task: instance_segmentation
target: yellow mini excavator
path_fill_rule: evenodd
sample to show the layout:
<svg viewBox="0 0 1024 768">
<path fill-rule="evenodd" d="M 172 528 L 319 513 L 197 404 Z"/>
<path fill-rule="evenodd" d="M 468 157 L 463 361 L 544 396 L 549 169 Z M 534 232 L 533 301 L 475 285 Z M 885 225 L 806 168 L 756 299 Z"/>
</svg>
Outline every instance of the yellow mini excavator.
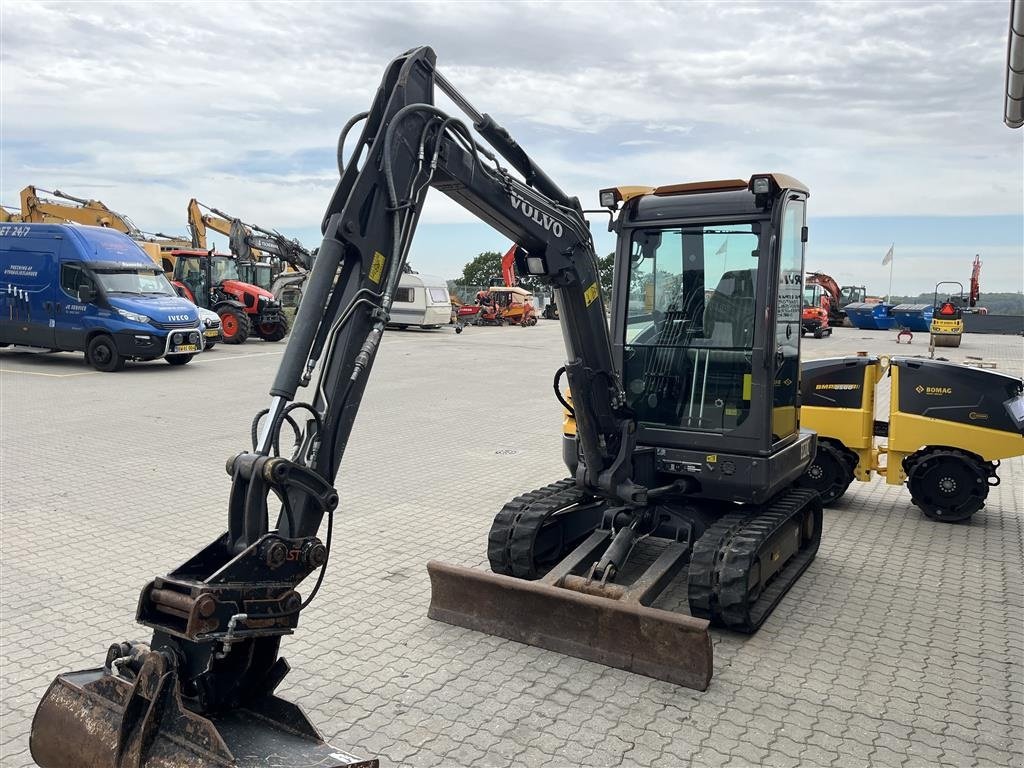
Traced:
<svg viewBox="0 0 1024 768">
<path fill-rule="evenodd" d="M 342 131 L 339 148 L 355 125 L 364 124 L 322 222 L 323 239 L 265 410 L 255 416 L 253 448 L 229 459 L 228 530 L 176 569 L 147 583 L 140 597 L 136 619 L 153 632 L 148 642 L 113 644 L 102 667 L 59 675 L 40 704 L 32 728 L 31 754 L 42 767 L 375 766 L 325 743 L 302 711 L 273 693 L 289 669 L 279 651 L 326 574 L 339 503 L 335 482 L 350 436 L 427 192 L 436 187 L 516 243 L 516 269 L 554 289 L 559 310 L 576 431 L 564 454 L 573 476 L 519 496 L 497 513 L 486 546 L 493 573 L 430 562 L 431 617 L 702 689 L 712 675 L 710 622 L 749 633 L 761 625 L 815 556 L 821 535 L 822 508 L 818 493 L 795 486 L 815 454 L 815 435 L 800 429 L 798 384 L 807 187 L 787 175 L 764 173 L 745 179 L 601 191 L 600 199 L 618 237 L 611 331 L 601 293 L 594 245 L 581 203 L 560 189 L 493 118 L 476 110 L 437 70 L 432 49 L 411 49 L 390 63 L 370 110 L 355 116 Z M 652 605 L 671 583 L 686 596 L 676 611 Z M 279 432 L 287 425 L 301 434 L 292 455 L 279 457 Z M 473 126 L 433 105 L 440 90 L 471 120 Z M 316 583 L 304 598 L 297 587 L 314 573 Z"/>
</svg>

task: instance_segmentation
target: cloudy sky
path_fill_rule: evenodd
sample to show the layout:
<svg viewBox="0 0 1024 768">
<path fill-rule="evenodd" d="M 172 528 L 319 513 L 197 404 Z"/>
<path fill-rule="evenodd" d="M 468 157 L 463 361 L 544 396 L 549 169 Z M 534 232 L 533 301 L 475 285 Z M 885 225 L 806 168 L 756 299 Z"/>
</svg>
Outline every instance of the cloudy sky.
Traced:
<svg viewBox="0 0 1024 768">
<path fill-rule="evenodd" d="M 809 266 L 884 294 L 890 276 L 879 262 L 895 242 L 894 292 L 918 293 L 943 278 L 967 281 L 975 252 L 983 258 L 982 290 L 1021 290 L 1024 282 L 1024 134 L 1002 124 L 1008 2 L 884 3 L 394 3 L 37 3 L 2 3 L 0 94 L 0 203 L 17 205 L 19 189 L 28 184 L 101 200 L 148 231 L 185 232 L 186 203 L 190 197 L 316 246 L 319 223 L 336 180 L 335 145 L 339 129 L 352 114 L 367 108 L 389 59 L 422 43 L 435 47 L 439 67 L 474 104 L 502 122 L 561 186 L 596 207 L 596 190 L 615 184 L 664 184 L 783 170 L 811 187 Z M 504 240 L 436 192 L 429 200 L 410 259 L 417 269 L 451 277 L 480 250 L 504 250 Z M 610 252 L 613 243 L 596 220 L 599 251 Z"/>
</svg>

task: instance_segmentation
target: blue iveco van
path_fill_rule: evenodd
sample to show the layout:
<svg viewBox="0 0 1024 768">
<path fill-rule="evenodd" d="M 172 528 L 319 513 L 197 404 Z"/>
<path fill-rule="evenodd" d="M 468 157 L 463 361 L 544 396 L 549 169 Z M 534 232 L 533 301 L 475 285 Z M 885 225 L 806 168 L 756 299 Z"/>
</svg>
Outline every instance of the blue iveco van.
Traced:
<svg viewBox="0 0 1024 768">
<path fill-rule="evenodd" d="M 23 345 L 63 351 L 84 351 L 90 364 L 100 371 L 116 371 L 123 368 L 126 360 L 154 360 L 162 357 L 173 365 L 183 365 L 201 350 L 200 321 L 196 306 L 177 295 L 161 270 L 131 238 L 107 228 L 61 224 L 0 224 L 0 345 Z"/>
</svg>

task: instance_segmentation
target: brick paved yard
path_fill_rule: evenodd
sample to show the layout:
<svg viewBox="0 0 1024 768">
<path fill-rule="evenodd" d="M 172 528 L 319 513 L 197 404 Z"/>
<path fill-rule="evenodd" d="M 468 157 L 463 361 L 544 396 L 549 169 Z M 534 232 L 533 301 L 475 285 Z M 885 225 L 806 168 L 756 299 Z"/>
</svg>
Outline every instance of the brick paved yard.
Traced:
<svg viewBox="0 0 1024 768">
<path fill-rule="evenodd" d="M 866 766 L 1024 766 L 1022 677 L 1024 461 L 1005 461 L 986 508 L 965 525 L 942 525 L 924 520 L 902 487 L 857 483 L 827 515 L 820 555 L 759 633 L 751 638 L 715 631 L 716 672 L 705 694 L 427 620 L 429 558 L 484 568 L 486 535 L 493 515 L 508 497 L 561 478 L 560 413 L 549 386 L 562 354 L 557 322 L 543 321 L 537 327 L 387 333 L 338 484 L 343 501 L 327 583 L 283 649 L 295 670 L 283 686 L 339 748 L 380 757 L 384 765 L 521 766 Z M 0 352 L 2 399 L 2 669 L 0 765 L 29 766 L 28 732 L 34 707 L 56 672 L 99 665 L 110 642 L 149 636 L 132 622 L 138 593 L 148 578 L 165 573 L 217 536 L 226 524 L 226 457 L 248 446 L 249 417 L 261 407 L 283 347 L 255 341 L 240 348 L 220 347 L 178 370 L 157 361 L 113 374 L 92 373 L 80 356 Z M 804 341 L 805 358 L 855 352 L 928 354 L 923 334 L 912 347 L 894 345 L 894 334 L 843 330 L 830 339 Z M 971 355 L 998 362 L 1000 370 L 1022 374 L 1021 339 L 967 335 L 961 349 L 939 351 L 957 361 Z"/>
</svg>

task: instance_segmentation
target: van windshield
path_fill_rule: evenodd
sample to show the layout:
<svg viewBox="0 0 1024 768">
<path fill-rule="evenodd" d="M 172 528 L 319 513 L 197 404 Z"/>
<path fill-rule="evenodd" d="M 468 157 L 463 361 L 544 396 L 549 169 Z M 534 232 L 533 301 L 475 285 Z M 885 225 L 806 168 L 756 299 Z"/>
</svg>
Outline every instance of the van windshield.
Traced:
<svg viewBox="0 0 1024 768">
<path fill-rule="evenodd" d="M 154 271 L 126 269 L 96 271 L 97 280 L 106 292 L 113 293 L 143 295 L 157 295 L 176 296 L 174 290 L 162 273 Z"/>
</svg>

